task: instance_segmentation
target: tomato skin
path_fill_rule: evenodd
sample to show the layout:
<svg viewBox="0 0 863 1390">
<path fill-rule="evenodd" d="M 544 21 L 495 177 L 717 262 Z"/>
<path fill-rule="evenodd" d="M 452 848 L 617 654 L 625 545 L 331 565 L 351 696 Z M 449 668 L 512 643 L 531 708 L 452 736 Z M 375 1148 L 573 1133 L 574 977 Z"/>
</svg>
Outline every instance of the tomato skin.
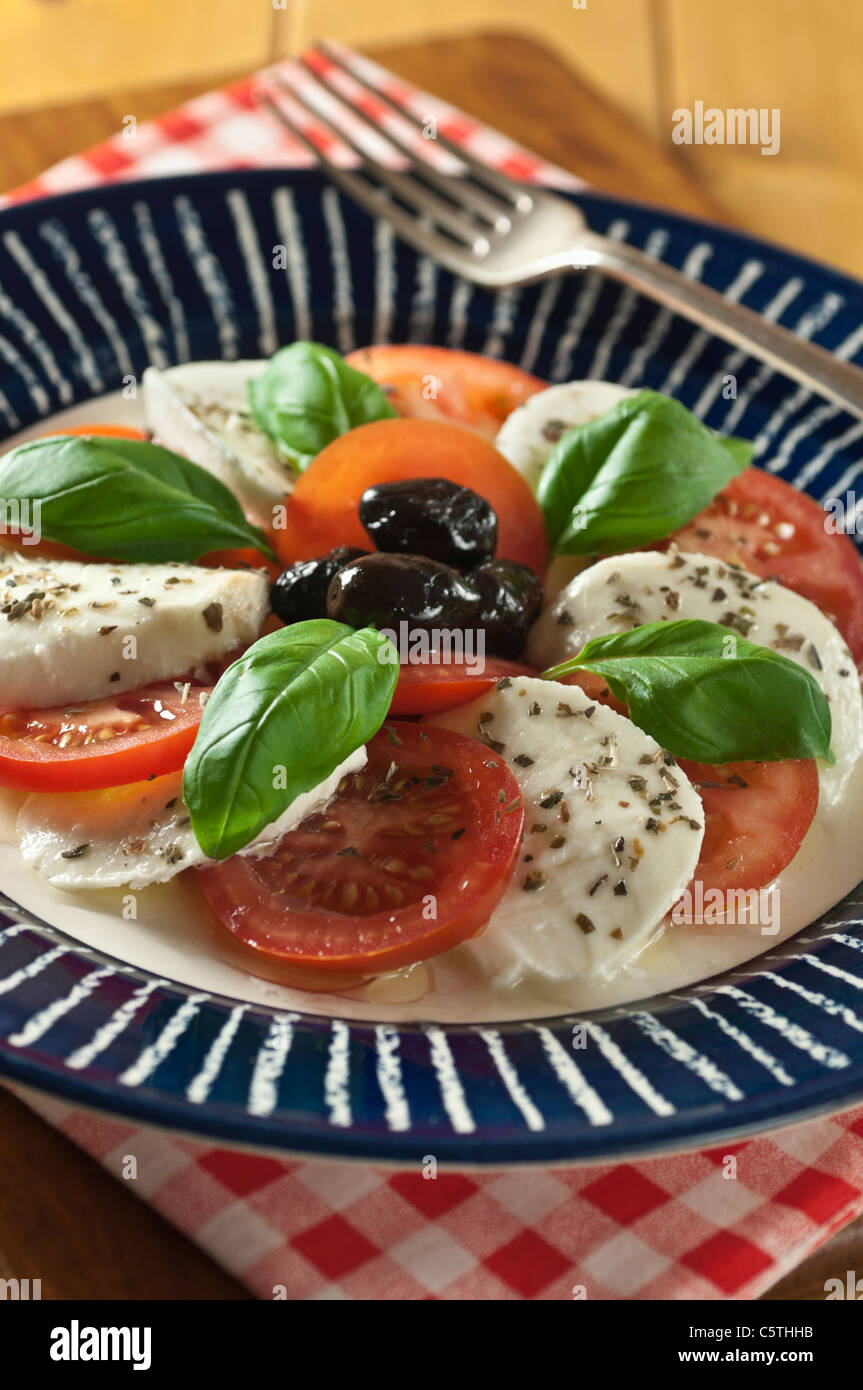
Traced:
<svg viewBox="0 0 863 1390">
<path fill-rule="evenodd" d="M 509 363 L 474 353 L 435 346 L 381 344 L 359 349 L 348 355 L 347 362 L 386 388 L 390 403 L 400 416 L 417 419 L 435 419 L 463 425 L 490 440 L 494 439 L 505 418 L 531 396 L 546 387 L 547 383 Z"/>
<path fill-rule="evenodd" d="M 399 678 L 390 709 L 390 717 L 425 714 L 444 711 L 477 698 L 505 677 L 536 676 L 540 673 L 534 668 L 522 663 L 486 657 L 483 672 L 472 672 L 468 663 L 458 662 L 419 665 L 403 664 L 400 668 Z"/>
<path fill-rule="evenodd" d="M 184 704 L 173 683 L 164 683 L 128 692 L 117 697 L 48 709 L 0 712 L 0 786 L 28 792 L 66 792 L 106 788 L 141 781 L 181 769 L 194 741 L 203 707 L 198 697 L 213 687 L 193 685 Z M 83 734 L 62 748 L 52 741 L 35 741 L 35 729 L 53 731 L 54 738 L 62 737 L 62 729 L 94 731 L 109 726 L 122 730 L 109 740 L 83 743 Z M 30 737 L 21 725 L 30 722 Z M 67 717 L 66 710 L 72 707 L 77 713 Z M 146 722 L 147 728 L 131 727 Z M 174 717 L 163 718 L 163 710 Z"/>
<path fill-rule="evenodd" d="M 400 419 L 374 422 L 350 431 L 327 446 L 300 476 L 286 503 L 286 525 L 275 533 L 275 545 L 285 564 L 321 556 L 340 544 L 368 549 L 370 541 L 359 519 L 358 508 L 361 494 L 372 484 L 421 477 L 444 477 L 473 489 L 488 500 L 499 517 L 498 556 L 525 564 L 542 578 L 545 572 L 548 552 L 544 519 L 529 485 L 490 443 L 459 427 L 437 421 Z"/>
<path fill-rule="evenodd" d="M 136 440 L 146 440 L 150 437 L 146 432 L 133 427 L 116 424 L 93 423 L 76 426 L 68 426 L 62 429 L 49 431 L 37 437 L 44 438 L 57 437 L 65 435 L 114 437 Z"/>
<path fill-rule="evenodd" d="M 506 765 L 487 746 L 444 729 L 390 722 L 368 743 L 368 768 L 347 778 L 324 814 L 310 817 L 282 840 L 271 857 L 234 856 L 220 864 L 195 867 L 202 891 L 218 918 L 245 946 L 295 969 L 308 969 L 319 989 L 322 975 L 368 977 L 406 966 L 448 950 L 482 930 L 509 883 L 520 852 L 524 815 L 517 783 Z M 436 915 L 427 914 L 430 900 Z"/>
<path fill-rule="evenodd" d="M 858 665 L 863 661 L 863 561 L 850 537 L 842 533 L 831 534 L 825 530 L 826 514 L 817 501 L 785 481 L 757 468 L 750 468 L 735 478 L 704 511 L 657 548 L 663 549 L 672 541 L 683 551 L 702 553 L 725 559 L 763 577 L 774 579 L 817 605 L 842 633 Z"/>
</svg>

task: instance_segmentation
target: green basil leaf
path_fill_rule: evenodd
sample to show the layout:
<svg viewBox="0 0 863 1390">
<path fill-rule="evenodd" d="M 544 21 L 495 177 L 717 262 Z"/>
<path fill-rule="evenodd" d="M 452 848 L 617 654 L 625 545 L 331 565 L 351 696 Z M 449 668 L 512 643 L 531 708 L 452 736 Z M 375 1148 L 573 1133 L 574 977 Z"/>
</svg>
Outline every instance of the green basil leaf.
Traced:
<svg viewBox="0 0 863 1390">
<path fill-rule="evenodd" d="M 125 562 L 193 561 L 210 552 L 230 548 L 252 548 L 270 557 L 272 553 L 260 529 L 248 523 L 234 495 L 208 471 L 168 450 L 146 441 L 94 436 L 60 435 L 37 440 L 21 445 L 0 461 L 0 491 L 4 498 L 40 504 L 40 532 L 45 539 L 67 545 L 85 555 Z"/>
<path fill-rule="evenodd" d="M 383 391 L 371 378 L 349 366 L 338 353 L 322 345 L 310 342 L 297 342 L 276 353 L 260 376 L 249 382 L 250 408 L 255 420 L 274 442 L 282 456 L 302 471 L 334 439 L 360 425 L 397 416 Z"/>
<path fill-rule="evenodd" d="M 399 672 L 398 657 L 387 638 L 372 628 L 357 630 L 323 618 L 297 623 L 261 638 L 223 673 L 205 707 L 199 731 L 184 769 L 183 791 L 197 840 L 208 857 L 221 860 L 243 848 L 287 809 L 297 796 L 319 786 L 343 760 L 372 737 L 386 718 Z"/>
<path fill-rule="evenodd" d="M 564 434 L 554 448 L 541 474 L 537 493 L 545 518 L 550 542 L 558 554 L 609 554 L 646 545 L 670 535 L 705 507 L 749 462 L 752 447 L 743 440 L 719 439 L 676 399 L 647 390 L 622 400 L 605 414 Z"/>
<path fill-rule="evenodd" d="M 770 761 L 821 757 L 832 763 L 830 705 L 810 672 L 774 650 L 748 642 L 722 626 L 701 619 L 648 623 L 626 632 L 593 639 L 574 657 L 542 674 L 551 680 L 582 668 L 601 675 L 617 698 L 627 704 L 631 720 L 675 756 L 713 764 L 744 760 Z"/>
<path fill-rule="evenodd" d="M 745 471 L 751 464 L 755 446 L 753 441 L 747 440 L 733 436 L 719 436 L 714 440 L 727 450 L 738 465 L 738 472 Z"/>
</svg>

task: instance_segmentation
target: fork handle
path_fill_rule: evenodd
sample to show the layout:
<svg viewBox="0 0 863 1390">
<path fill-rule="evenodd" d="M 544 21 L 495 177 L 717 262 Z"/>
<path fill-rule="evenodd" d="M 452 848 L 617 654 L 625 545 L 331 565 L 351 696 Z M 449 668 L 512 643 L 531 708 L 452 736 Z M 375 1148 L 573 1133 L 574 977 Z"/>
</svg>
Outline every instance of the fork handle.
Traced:
<svg viewBox="0 0 863 1390">
<path fill-rule="evenodd" d="M 632 246 L 587 232 L 577 248 L 578 258 L 574 263 L 580 268 L 595 267 L 648 296 L 754 356 L 854 415 L 863 418 L 863 369 L 835 357 L 826 350 L 799 337 L 748 308 L 723 298 L 719 293 Z"/>
</svg>

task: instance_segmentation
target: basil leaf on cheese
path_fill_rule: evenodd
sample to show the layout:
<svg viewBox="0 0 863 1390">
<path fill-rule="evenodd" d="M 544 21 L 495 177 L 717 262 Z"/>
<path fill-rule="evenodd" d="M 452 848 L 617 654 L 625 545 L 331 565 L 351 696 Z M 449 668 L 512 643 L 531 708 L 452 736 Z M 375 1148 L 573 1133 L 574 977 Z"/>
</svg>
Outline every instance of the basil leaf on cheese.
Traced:
<svg viewBox="0 0 863 1390">
<path fill-rule="evenodd" d="M 772 761 L 818 757 L 835 762 L 830 746 L 831 716 L 828 701 L 812 675 L 801 666 L 772 649 L 751 643 L 722 626 L 702 619 L 648 623 L 626 632 L 595 638 L 570 660 L 542 674 L 550 680 L 581 669 L 600 674 L 616 697 L 627 704 L 631 720 L 675 756 L 713 764 L 744 760 Z"/>
<path fill-rule="evenodd" d="M 248 522 L 233 494 L 207 470 L 162 447 L 143 440 L 94 436 L 58 435 L 24 443 L 0 461 L 0 494 L 8 500 L 28 501 L 42 537 L 68 546 L 84 555 L 117 561 L 192 562 L 211 552 L 230 548 L 251 548 L 269 556 L 273 554 L 261 530 Z"/>
<path fill-rule="evenodd" d="M 261 375 L 249 383 L 250 408 L 255 420 L 274 442 L 282 456 L 301 471 L 334 439 L 360 425 L 397 416 L 384 392 L 371 378 L 349 366 L 337 352 L 322 345 L 310 342 L 297 342 L 275 353 Z"/>
<path fill-rule="evenodd" d="M 372 628 L 357 630 L 333 621 L 322 619 L 296 623 L 263 637 L 225 671 L 204 708 L 200 728 L 184 769 L 183 792 L 196 838 L 208 857 L 223 860 L 246 846 L 289 807 L 297 796 L 319 786 L 344 760 L 372 737 L 387 716 L 399 671 L 398 657 L 387 638 Z"/>
<path fill-rule="evenodd" d="M 563 434 L 543 468 L 536 493 L 545 517 L 550 543 L 558 554 L 609 554 L 650 544 L 671 534 L 704 508 L 750 462 L 753 446 L 739 439 L 719 439 L 678 400 L 647 390 L 622 400 L 604 414 Z"/>
</svg>

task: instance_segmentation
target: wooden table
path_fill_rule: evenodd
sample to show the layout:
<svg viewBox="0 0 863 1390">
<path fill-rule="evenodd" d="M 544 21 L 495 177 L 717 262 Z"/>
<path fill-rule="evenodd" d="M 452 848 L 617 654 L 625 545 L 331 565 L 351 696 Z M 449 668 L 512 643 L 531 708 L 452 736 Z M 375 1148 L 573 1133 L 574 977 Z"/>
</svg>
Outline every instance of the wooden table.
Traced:
<svg viewBox="0 0 863 1390">
<path fill-rule="evenodd" d="M 244 1288 L 83 1153 L 6 1092 L 0 1093 L 0 1276 L 42 1277 L 44 1298 L 239 1299 L 248 1297 Z M 655 149 L 548 52 L 517 37 L 496 34 L 377 50 L 373 56 L 405 78 L 436 93 L 602 189 L 724 221 L 720 208 L 670 159 Z M 200 93 L 200 84 L 134 91 L 73 105 L 0 118 L 0 190 L 27 182 L 50 164 L 115 132 L 129 112 L 142 121 Z M 822 1300 L 825 1279 L 863 1266 L 863 1221 L 858 1221 L 770 1291 L 769 1298 Z"/>
</svg>

